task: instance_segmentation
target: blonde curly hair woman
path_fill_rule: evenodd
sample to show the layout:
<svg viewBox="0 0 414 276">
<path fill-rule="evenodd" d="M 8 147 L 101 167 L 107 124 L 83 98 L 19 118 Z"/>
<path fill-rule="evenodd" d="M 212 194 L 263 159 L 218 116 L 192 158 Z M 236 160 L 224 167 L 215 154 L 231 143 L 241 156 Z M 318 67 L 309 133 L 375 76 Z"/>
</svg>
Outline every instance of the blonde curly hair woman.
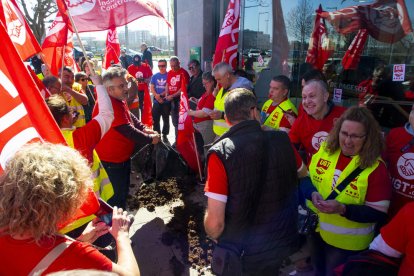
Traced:
<svg viewBox="0 0 414 276">
<path fill-rule="evenodd" d="M 86 160 L 76 151 L 66 146 L 44 143 L 33 143 L 23 147 L 8 161 L 3 174 L 0 179 L 0 248 L 7 249 L 7 254 L 3 254 L 0 263 L 0 274 L 17 275 L 45 274 L 56 271 L 75 269 L 95 269 L 115 272 L 121 275 L 139 275 L 139 269 L 132 251 L 128 235 L 129 223 L 126 212 L 121 209 L 114 208 L 112 226 L 109 230 L 117 241 L 118 259 L 118 264 L 113 263 L 89 244 L 73 240 L 58 234 L 57 224 L 70 219 L 86 198 L 88 191 L 92 186 L 91 171 Z M 22 253 L 26 256 L 23 261 Z"/>
</svg>

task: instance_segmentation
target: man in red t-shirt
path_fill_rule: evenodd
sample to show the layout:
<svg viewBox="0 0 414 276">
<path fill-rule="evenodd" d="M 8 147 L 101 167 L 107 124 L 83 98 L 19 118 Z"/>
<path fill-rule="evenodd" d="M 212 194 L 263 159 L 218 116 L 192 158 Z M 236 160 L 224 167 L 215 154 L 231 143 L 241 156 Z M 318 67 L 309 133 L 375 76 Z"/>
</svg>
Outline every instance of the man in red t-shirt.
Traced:
<svg viewBox="0 0 414 276">
<path fill-rule="evenodd" d="M 129 192 L 130 176 L 130 158 L 133 153 L 136 146 L 139 148 L 151 143 L 156 145 L 160 140 L 160 135 L 156 132 L 144 126 L 134 115 L 130 113 L 126 104 L 125 100 L 128 96 L 128 83 L 125 78 L 126 72 L 124 69 L 117 67 L 112 67 L 107 70 L 103 76 L 103 82 L 110 96 L 114 112 L 114 120 L 108 132 L 97 145 L 96 150 L 109 177 L 114 189 L 114 195 L 108 202 L 110 205 L 125 208 L 126 204 L 126 199 Z M 94 115 L 98 113 L 99 108 L 99 104 L 95 106 Z"/>
<path fill-rule="evenodd" d="M 385 161 L 388 163 L 388 167 L 393 185 L 393 195 L 390 206 L 389 217 L 391 218 L 406 204 L 414 201 L 414 120 L 414 109 L 412 109 L 409 116 L 409 121 L 405 126 L 392 129 L 387 136 L 386 141 Z"/>
<path fill-rule="evenodd" d="M 329 97 L 326 83 L 321 80 L 309 80 L 303 88 L 302 93 L 302 103 L 304 111 L 294 123 L 289 133 L 290 140 L 295 146 L 303 148 L 309 161 L 312 155 L 317 152 L 322 142 L 325 141 L 337 118 L 339 118 L 345 110 L 343 107 L 335 106 L 332 102 L 328 101 Z"/>
<path fill-rule="evenodd" d="M 414 214 L 414 203 L 409 203 L 401 209 L 391 221 L 380 230 L 380 235 L 378 235 L 370 245 L 370 249 L 376 250 L 388 256 L 396 258 L 403 258 L 399 269 L 398 275 L 412 275 L 414 268 L 414 242 L 413 238 L 414 228 L 414 222 L 413 218 Z"/>
<path fill-rule="evenodd" d="M 171 102 L 171 112 L 172 122 L 175 128 L 175 137 L 177 138 L 179 111 L 182 82 L 185 82 L 185 86 L 189 81 L 190 77 L 187 71 L 180 67 L 180 62 L 178 57 L 174 56 L 170 58 L 170 66 L 171 70 L 167 74 L 167 82 L 165 92 L 166 90 L 166 100 Z"/>
<path fill-rule="evenodd" d="M 149 83 L 152 75 L 153 75 L 152 71 L 149 65 L 145 63 L 142 63 L 141 56 L 136 54 L 133 58 L 133 64 L 128 67 L 128 73 L 130 74 L 137 80 L 138 84 L 138 92 L 139 108 L 142 114 L 144 104 L 144 100 L 145 96 L 144 93 L 145 91 L 149 91 L 148 86 Z M 136 108 L 136 106 L 132 105 L 130 107 L 131 109 Z"/>
</svg>

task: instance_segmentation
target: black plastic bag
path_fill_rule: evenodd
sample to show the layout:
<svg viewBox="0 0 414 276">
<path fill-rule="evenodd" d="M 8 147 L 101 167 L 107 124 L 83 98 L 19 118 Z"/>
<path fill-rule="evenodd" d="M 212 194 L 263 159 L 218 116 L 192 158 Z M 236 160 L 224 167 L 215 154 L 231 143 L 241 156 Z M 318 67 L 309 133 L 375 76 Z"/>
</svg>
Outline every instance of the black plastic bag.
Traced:
<svg viewBox="0 0 414 276">
<path fill-rule="evenodd" d="M 145 182 L 151 179 L 155 178 L 155 160 L 154 145 L 150 144 L 148 144 L 141 149 L 132 156 L 131 159 L 132 166 L 136 171 L 140 173 L 144 182 Z"/>
<path fill-rule="evenodd" d="M 155 153 L 155 175 L 157 180 L 159 180 L 171 177 L 177 177 L 184 176 L 190 173 L 189 168 L 186 163 L 178 152 L 173 148 L 167 144 L 161 142 L 155 145 L 154 149 Z"/>
<path fill-rule="evenodd" d="M 145 146 L 136 153 L 131 159 L 133 168 L 141 174 L 144 182 L 154 179 L 160 180 L 171 177 L 177 177 L 184 176 L 190 173 L 190 171 L 186 163 L 175 149 L 167 144 L 161 142 L 155 145 L 150 144 Z"/>
</svg>

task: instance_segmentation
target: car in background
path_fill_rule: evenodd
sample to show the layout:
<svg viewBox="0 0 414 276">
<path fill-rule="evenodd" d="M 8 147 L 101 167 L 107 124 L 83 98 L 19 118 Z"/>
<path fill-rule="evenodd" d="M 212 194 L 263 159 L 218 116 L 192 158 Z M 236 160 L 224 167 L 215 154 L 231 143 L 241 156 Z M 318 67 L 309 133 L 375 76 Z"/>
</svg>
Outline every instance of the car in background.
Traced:
<svg viewBox="0 0 414 276">
<path fill-rule="evenodd" d="M 136 55 L 139 55 L 142 59 L 142 53 L 139 52 L 131 49 L 128 49 L 126 52 L 126 54 L 132 57 Z"/>
<path fill-rule="evenodd" d="M 84 54 L 81 48 L 76 46 L 73 49 L 73 55 L 75 60 L 77 60 L 82 57 L 84 56 Z M 94 54 L 90 51 L 86 51 L 86 54 L 89 59 L 92 59 L 94 56 Z"/>
<path fill-rule="evenodd" d="M 261 51 L 258 49 L 250 49 L 248 53 L 248 57 L 252 57 L 257 58 L 261 55 Z"/>
<path fill-rule="evenodd" d="M 148 46 L 148 48 L 151 52 L 153 54 L 161 54 L 165 51 L 157 47 L 153 46 Z"/>
</svg>

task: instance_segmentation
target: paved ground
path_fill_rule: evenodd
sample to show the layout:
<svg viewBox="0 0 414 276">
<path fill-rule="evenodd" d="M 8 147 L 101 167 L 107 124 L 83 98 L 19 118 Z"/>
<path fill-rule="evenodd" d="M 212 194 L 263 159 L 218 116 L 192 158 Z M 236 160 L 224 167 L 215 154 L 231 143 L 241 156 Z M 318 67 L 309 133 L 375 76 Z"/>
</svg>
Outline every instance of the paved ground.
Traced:
<svg viewBox="0 0 414 276">
<path fill-rule="evenodd" d="M 161 241 L 161 236 L 166 230 L 166 224 L 170 221 L 173 216 L 170 212 L 171 207 L 179 206 L 183 204 L 182 200 L 178 200 L 164 206 L 156 207 L 154 212 L 149 212 L 145 207 L 138 210 L 129 210 L 135 214 L 135 219 L 130 230 L 130 236 L 133 243 L 133 249 L 141 271 L 141 275 L 146 276 L 167 276 L 174 275 L 170 261 L 174 257 L 181 261 L 182 252 L 177 245 L 166 246 Z M 191 200 L 205 204 L 206 200 L 203 194 L 203 186 L 197 186 L 196 190 L 191 196 Z M 131 193 L 133 193 L 138 189 L 142 182 L 142 180 L 138 178 L 139 174 L 131 173 Z M 190 267 L 186 267 L 182 275 L 200 275 L 197 271 Z M 291 265 L 282 269 L 280 275 L 287 275 L 296 269 Z M 171 127 L 171 131 L 168 140 L 172 142 L 175 141 L 172 125 L 170 121 Z M 314 275 L 311 273 L 298 273 L 289 275 L 307 276 Z M 203 275 L 212 275 L 210 271 L 205 270 Z"/>
</svg>

